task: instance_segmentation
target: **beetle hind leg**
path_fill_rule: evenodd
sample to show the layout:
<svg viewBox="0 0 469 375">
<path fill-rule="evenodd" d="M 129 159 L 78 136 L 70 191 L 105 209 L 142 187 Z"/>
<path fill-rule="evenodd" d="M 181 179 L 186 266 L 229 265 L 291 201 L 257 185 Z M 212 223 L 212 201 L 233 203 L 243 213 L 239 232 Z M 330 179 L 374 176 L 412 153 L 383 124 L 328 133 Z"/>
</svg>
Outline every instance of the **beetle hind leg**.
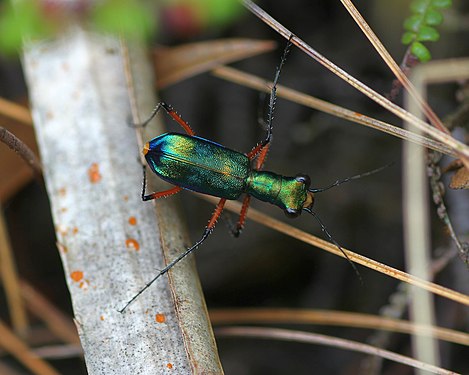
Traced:
<svg viewBox="0 0 469 375">
<path fill-rule="evenodd" d="M 243 202 L 238 221 L 235 227 L 231 228 L 231 232 L 235 237 L 239 237 L 244 227 L 246 216 L 250 205 L 250 201 L 251 195 L 246 195 Z M 255 159 L 255 169 L 260 170 L 262 169 L 266 158 L 268 153 L 270 144 L 269 143 L 262 147 L 257 154 L 250 157 L 251 160 Z"/>
<path fill-rule="evenodd" d="M 233 223 L 230 223 L 230 230 L 231 234 L 235 237 L 239 237 L 244 227 L 247 212 L 250 204 L 250 200 L 251 196 L 250 195 L 246 195 L 243 200 L 243 202 L 238 221 L 237 221 L 236 225 L 233 225 Z"/>
<path fill-rule="evenodd" d="M 172 106 L 164 102 L 159 102 L 155 107 L 147 120 L 140 124 L 134 124 L 134 127 L 145 127 L 156 115 L 162 107 L 166 111 L 168 115 L 172 117 L 185 131 L 189 135 L 194 137 L 195 133 L 188 123 L 176 112 Z"/>
</svg>

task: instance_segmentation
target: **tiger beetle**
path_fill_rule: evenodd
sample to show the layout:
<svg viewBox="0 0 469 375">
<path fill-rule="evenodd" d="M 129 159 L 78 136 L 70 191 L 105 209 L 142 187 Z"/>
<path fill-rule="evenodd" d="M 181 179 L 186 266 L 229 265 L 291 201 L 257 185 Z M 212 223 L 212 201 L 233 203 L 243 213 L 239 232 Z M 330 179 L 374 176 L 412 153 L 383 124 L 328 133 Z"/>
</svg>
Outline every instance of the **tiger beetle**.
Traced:
<svg viewBox="0 0 469 375">
<path fill-rule="evenodd" d="M 168 190 L 146 194 L 146 179 L 145 166 L 143 166 L 143 179 L 142 200 L 146 201 L 171 196 L 184 189 L 221 198 L 220 199 L 200 239 L 166 266 L 131 299 L 127 303 L 120 311 L 121 313 L 137 298 L 159 278 L 204 242 L 212 232 L 223 210 L 226 200 L 237 200 L 241 195 L 245 195 L 237 224 L 231 231 L 237 238 L 243 229 L 251 197 L 273 204 L 283 209 L 287 216 L 293 218 L 298 216 L 304 211 L 314 216 L 329 239 L 339 248 L 358 274 L 357 269 L 340 246 L 331 236 L 322 222 L 312 209 L 314 202 L 314 193 L 321 192 L 345 182 L 378 172 L 385 167 L 338 181 L 324 188 L 310 188 L 311 178 L 303 173 L 292 177 L 283 176 L 263 169 L 272 138 L 273 117 L 276 100 L 276 91 L 280 73 L 292 44 L 289 40 L 276 71 L 270 95 L 266 127 L 267 131 L 266 137 L 249 152 L 245 154 L 232 150 L 212 141 L 196 136 L 192 129 L 176 112 L 170 105 L 160 101 L 150 116 L 141 126 L 146 126 L 162 108 L 183 128 L 186 134 L 172 132 L 163 134 L 151 140 L 144 145 L 143 152 L 148 165 L 158 177 L 176 186 Z"/>
</svg>

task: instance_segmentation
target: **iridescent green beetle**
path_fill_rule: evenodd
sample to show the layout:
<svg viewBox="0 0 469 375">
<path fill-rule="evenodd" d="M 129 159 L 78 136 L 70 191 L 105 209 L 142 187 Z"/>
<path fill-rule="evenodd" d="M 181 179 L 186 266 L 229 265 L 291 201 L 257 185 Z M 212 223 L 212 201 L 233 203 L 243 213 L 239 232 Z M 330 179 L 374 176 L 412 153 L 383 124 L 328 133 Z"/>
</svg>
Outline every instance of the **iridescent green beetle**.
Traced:
<svg viewBox="0 0 469 375">
<path fill-rule="evenodd" d="M 305 175 L 298 175 L 294 177 L 286 177 L 270 172 L 252 168 L 251 163 L 254 156 L 244 154 L 234 151 L 214 142 L 198 137 L 175 133 L 167 133 L 155 138 L 146 144 L 143 151 L 148 164 L 154 173 L 164 180 L 178 187 L 230 200 L 236 200 L 243 194 L 271 203 L 283 209 L 288 216 L 298 216 L 303 208 L 311 208 L 313 201 L 313 193 L 309 191 L 310 179 Z M 158 198 L 151 194 L 144 196 L 144 200 Z"/>
<path fill-rule="evenodd" d="M 244 224 L 251 196 L 279 207 L 290 217 L 297 217 L 304 210 L 315 217 L 328 237 L 344 254 L 348 258 L 339 245 L 331 236 L 312 209 L 314 202 L 314 193 L 323 191 L 347 181 L 374 173 L 381 169 L 338 181 L 325 188 L 317 189 L 310 189 L 310 179 L 307 175 L 299 174 L 293 177 L 289 177 L 262 170 L 272 137 L 272 122 L 275 105 L 277 83 L 291 45 L 289 41 L 283 54 L 280 64 L 277 68 L 271 91 L 267 121 L 267 134 L 264 140 L 258 144 L 247 154 L 237 152 L 212 141 L 196 136 L 193 130 L 176 112 L 171 106 L 163 102 L 157 105 L 149 118 L 140 126 L 145 126 L 162 108 L 177 122 L 182 126 L 187 134 L 173 133 L 165 133 L 153 139 L 145 144 L 143 150 L 147 163 L 156 175 L 175 186 L 168 190 L 146 194 L 145 167 L 142 195 L 142 201 L 157 199 L 175 194 L 184 189 L 218 197 L 220 200 L 200 239 L 163 269 L 125 305 L 121 312 L 154 282 L 206 240 L 213 230 L 227 200 L 234 200 L 245 194 L 238 222 L 233 231 L 234 236 L 239 236 Z"/>
</svg>

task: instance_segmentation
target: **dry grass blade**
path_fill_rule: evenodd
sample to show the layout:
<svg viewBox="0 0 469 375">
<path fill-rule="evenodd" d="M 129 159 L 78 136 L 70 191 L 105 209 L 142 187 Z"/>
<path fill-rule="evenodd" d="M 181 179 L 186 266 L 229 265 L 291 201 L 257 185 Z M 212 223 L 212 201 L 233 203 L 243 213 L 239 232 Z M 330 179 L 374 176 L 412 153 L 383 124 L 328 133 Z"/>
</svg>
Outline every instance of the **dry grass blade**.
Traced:
<svg viewBox="0 0 469 375">
<path fill-rule="evenodd" d="M 34 354 L 42 358 L 52 360 L 57 360 L 70 358 L 79 357 L 83 356 L 83 351 L 80 345 L 74 345 L 71 344 L 67 345 L 51 345 L 40 347 L 34 350 Z"/>
<path fill-rule="evenodd" d="M 209 311 L 212 324 L 218 325 L 227 324 L 238 324 L 242 323 L 247 324 L 257 323 L 274 324 L 310 324 L 329 325 L 349 327 L 355 327 L 367 329 L 384 330 L 408 334 L 427 335 L 432 334 L 439 339 L 442 340 L 467 346 L 469 346 L 469 334 L 435 326 L 420 325 L 414 324 L 408 321 L 386 318 L 374 315 L 357 313 L 326 310 L 300 309 L 285 309 L 277 308 L 273 309 L 251 308 L 245 309 L 214 309 Z"/>
<path fill-rule="evenodd" d="M 11 246 L 3 211 L 0 214 L 0 276 L 3 283 L 3 287 L 5 291 L 11 323 L 18 334 L 26 334 L 28 327 L 28 320 L 23 301 L 21 297 L 21 292 L 19 283 L 19 279 L 16 266 L 13 255 L 14 253 Z"/>
<path fill-rule="evenodd" d="M 251 337 L 271 340 L 272 339 L 325 345 L 359 352 L 378 356 L 416 368 L 439 374 L 455 374 L 457 373 L 436 366 L 430 365 L 396 353 L 381 349 L 365 344 L 349 340 L 342 339 L 319 334 L 275 328 L 251 327 L 228 327 L 215 329 L 217 336 L 246 337 Z"/>
<path fill-rule="evenodd" d="M 450 156 L 456 156 L 455 152 L 443 144 L 439 142 L 387 123 L 367 116 L 345 108 L 314 97 L 280 85 L 277 85 L 277 94 L 278 96 L 308 107 L 378 130 L 405 140 L 410 141 Z M 272 82 L 265 80 L 253 75 L 225 66 L 221 66 L 213 69 L 213 74 L 218 77 L 237 83 L 244 86 L 269 93 Z"/>
<path fill-rule="evenodd" d="M 382 273 L 399 280 L 425 289 L 433 293 L 465 305 L 469 306 L 469 296 L 463 294 L 419 278 L 356 253 L 342 247 L 350 260 L 369 268 Z M 287 224 L 272 218 L 254 209 L 250 208 L 248 212 L 247 217 L 261 224 L 304 242 L 322 249 L 339 256 L 344 257 L 340 250 L 335 245 Z M 234 201 L 227 201 L 225 207 L 227 209 L 234 212 L 240 212 L 241 207 L 241 203 Z M 217 198 L 203 195 L 197 194 L 201 198 L 213 203 L 217 203 Z"/>
<path fill-rule="evenodd" d="M 450 134 L 448 130 L 431 108 L 418 92 L 408 78 L 400 68 L 368 24 L 350 0 L 340 0 L 360 28 L 380 55 L 383 60 L 403 86 L 409 93 L 412 97 L 417 102 L 424 112 L 426 116 L 433 125 L 441 131 Z"/>
<path fill-rule="evenodd" d="M 59 338 L 65 342 L 76 345 L 80 343 L 77 330 L 71 319 L 49 302 L 45 297 L 29 284 L 24 281 L 20 282 L 22 296 L 27 303 L 26 306 L 30 311 L 33 314 L 45 322 L 50 331 L 54 333 Z"/>
<path fill-rule="evenodd" d="M 23 373 L 21 373 L 15 368 L 17 367 L 13 365 L 15 364 L 6 363 L 3 361 L 1 361 L 0 364 L 0 374 L 5 375 L 23 375 Z"/>
<path fill-rule="evenodd" d="M 60 374 L 46 362 L 39 358 L 34 354 L 31 351 L 27 345 L 22 341 L 0 320 L 0 347 L 2 347 L 8 352 L 16 358 L 34 374 L 41 375 L 58 375 Z"/>
<path fill-rule="evenodd" d="M 339 77 L 384 108 L 393 113 L 402 119 L 409 122 L 437 140 L 445 144 L 459 154 L 465 160 L 469 160 L 469 147 L 453 138 L 449 135 L 435 128 L 393 103 L 352 76 L 323 56 L 281 24 L 259 7 L 249 0 L 243 0 L 243 4 L 254 14 L 280 34 L 287 39 L 291 38 L 291 42 L 308 55 Z"/>
<path fill-rule="evenodd" d="M 271 41 L 262 41 L 247 39 L 226 39 L 206 42 L 200 42 L 169 48 L 159 48 L 154 51 L 154 56 L 157 84 L 157 88 L 163 88 L 189 77 L 209 70 L 218 65 L 239 60 L 272 50 L 275 46 L 275 43 Z"/>
<path fill-rule="evenodd" d="M 4 99 L 0 97 L 0 112 L 1 114 L 24 124 L 32 126 L 32 118 L 29 109 L 23 106 Z"/>
</svg>

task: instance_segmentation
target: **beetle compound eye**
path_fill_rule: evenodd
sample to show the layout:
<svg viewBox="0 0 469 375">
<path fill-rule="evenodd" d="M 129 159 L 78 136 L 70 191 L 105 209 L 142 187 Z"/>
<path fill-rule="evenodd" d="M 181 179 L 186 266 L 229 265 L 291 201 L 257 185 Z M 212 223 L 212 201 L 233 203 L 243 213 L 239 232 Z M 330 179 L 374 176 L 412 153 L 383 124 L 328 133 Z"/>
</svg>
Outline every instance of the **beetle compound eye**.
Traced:
<svg viewBox="0 0 469 375">
<path fill-rule="evenodd" d="M 301 213 L 301 210 L 294 209 L 288 208 L 284 210 L 285 215 L 290 218 L 294 218 L 298 217 Z"/>
<path fill-rule="evenodd" d="M 311 183 L 311 180 L 309 176 L 304 174 L 299 174 L 294 178 L 299 182 L 301 182 L 306 185 L 306 186 L 308 189 Z"/>
</svg>

